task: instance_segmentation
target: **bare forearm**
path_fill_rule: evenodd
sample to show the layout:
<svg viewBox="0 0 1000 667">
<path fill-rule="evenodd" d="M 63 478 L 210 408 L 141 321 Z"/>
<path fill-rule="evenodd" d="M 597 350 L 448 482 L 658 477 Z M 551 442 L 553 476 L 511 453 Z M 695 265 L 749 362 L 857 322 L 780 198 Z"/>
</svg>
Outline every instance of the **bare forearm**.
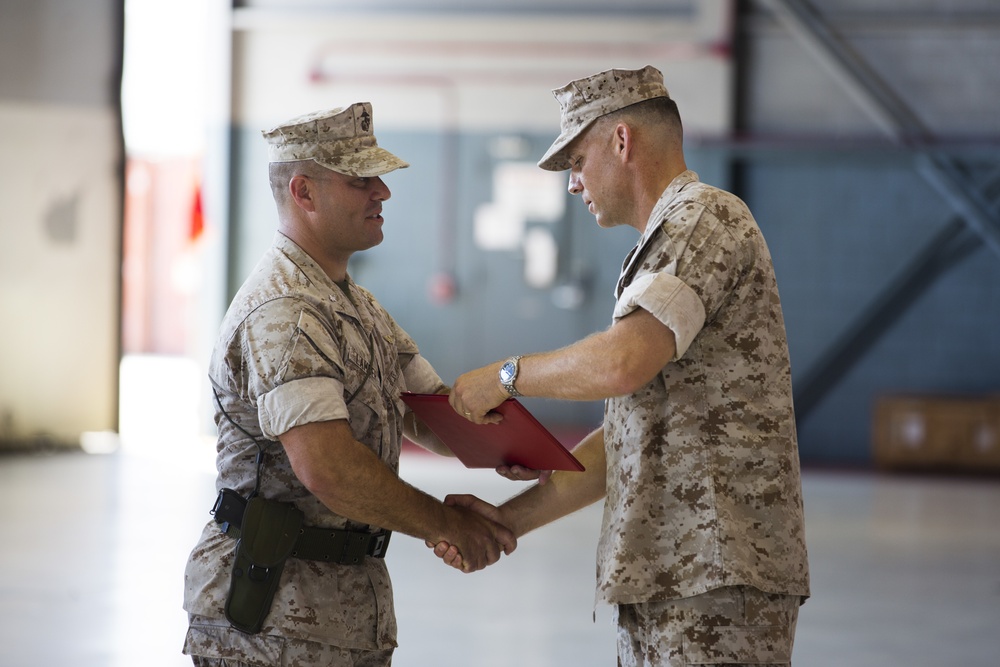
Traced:
<svg viewBox="0 0 1000 667">
<path fill-rule="evenodd" d="M 358 522 L 377 526 L 427 540 L 449 532 L 450 516 L 441 502 L 402 480 L 366 447 L 338 447 L 336 465 L 324 466 L 312 465 L 308 471 L 297 473 L 310 491 L 332 512 Z"/>
<path fill-rule="evenodd" d="M 516 539 L 508 529 L 467 508 L 451 507 L 405 483 L 369 449 L 352 438 L 346 422 L 337 421 L 298 427 L 283 435 L 281 439 L 296 474 L 305 486 L 333 512 L 357 521 L 404 533 L 431 543 L 448 542 L 461 551 L 464 571 L 475 571 L 496 561 L 502 553 L 511 553 L 516 547 Z"/>
<path fill-rule="evenodd" d="M 621 319 L 611 327 L 558 350 L 522 356 L 514 386 L 523 396 L 575 400 L 600 400 L 633 393 L 653 379 L 673 358 L 676 350 L 673 332 L 649 313 L 640 308 Z M 476 423 L 486 423 L 490 410 L 505 400 L 507 395 L 499 380 L 498 372 L 503 362 L 498 362 L 466 373 L 455 380 L 449 402 L 454 409 Z"/>
<path fill-rule="evenodd" d="M 602 400 L 610 397 L 630 394 L 649 382 L 674 357 L 675 347 L 673 332 L 644 310 L 637 310 L 606 330 L 591 335 L 575 343 L 558 350 L 528 356 L 521 360 L 522 370 L 517 387 L 523 395 L 575 400 Z"/>
<path fill-rule="evenodd" d="M 621 350 L 616 350 L 608 332 L 600 332 L 559 350 L 529 355 L 522 359 L 517 389 L 524 395 L 566 400 L 596 401 L 628 393 L 632 390 L 623 377 L 625 356 Z"/>
<path fill-rule="evenodd" d="M 500 506 L 502 520 L 518 537 L 601 500 L 606 494 L 606 462 L 602 428 L 590 433 L 572 452 L 586 468 L 585 472 L 565 471 L 555 471 L 545 485 L 536 484 Z"/>
</svg>

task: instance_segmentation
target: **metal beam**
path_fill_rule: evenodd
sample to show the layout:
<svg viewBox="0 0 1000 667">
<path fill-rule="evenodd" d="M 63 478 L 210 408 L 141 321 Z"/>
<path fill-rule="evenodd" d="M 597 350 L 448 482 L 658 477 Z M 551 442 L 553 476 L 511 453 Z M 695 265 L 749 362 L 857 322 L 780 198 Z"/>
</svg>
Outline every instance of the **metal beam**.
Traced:
<svg viewBox="0 0 1000 667">
<path fill-rule="evenodd" d="M 957 162 L 950 156 L 918 149 L 917 170 L 948 202 L 959 217 L 951 221 L 851 325 L 847 332 L 825 351 L 818 362 L 796 383 L 795 402 L 797 419 L 801 422 L 833 387 L 879 338 L 932 283 L 935 278 L 978 247 L 977 239 L 963 238 L 963 225 L 977 234 L 996 255 L 1000 256 L 1000 213 L 985 194 L 972 186 Z M 816 57 L 895 143 L 910 147 L 929 144 L 933 138 L 918 116 L 882 80 L 859 53 L 834 32 L 807 0 L 761 0 L 800 43 Z"/>
<path fill-rule="evenodd" d="M 1000 256 L 1000 215 L 993 211 L 982 192 L 968 185 L 969 180 L 953 158 L 923 152 L 917 159 L 918 170 L 930 184 L 936 188 L 939 192 L 964 219 L 966 224 L 977 233 L 992 250 Z"/>
<path fill-rule="evenodd" d="M 907 136 L 918 138 L 927 133 L 920 120 L 892 90 L 884 85 L 877 73 L 871 69 L 863 57 L 835 33 L 815 9 L 806 0 L 761 0 L 790 32 L 795 39 L 819 61 L 859 105 L 864 108 L 882 130 L 896 142 Z"/>
<path fill-rule="evenodd" d="M 762 0 L 794 37 L 830 71 L 846 90 L 872 117 L 878 125 L 893 141 L 903 144 L 928 141 L 932 135 L 916 115 L 882 80 L 861 55 L 835 33 L 814 8 L 805 0 Z M 975 190 L 961 176 L 961 171 L 953 159 L 945 156 L 926 153 L 920 158 L 919 171 L 945 198 L 996 254 L 1000 257 L 1000 216 L 990 210 L 981 193 Z"/>
<path fill-rule="evenodd" d="M 794 384 L 794 403 L 797 420 L 801 423 L 829 391 L 932 284 L 942 274 L 982 245 L 980 239 L 970 233 L 962 220 L 956 217 L 952 219 L 924 247 L 910 263 L 852 323 L 849 327 Z"/>
</svg>

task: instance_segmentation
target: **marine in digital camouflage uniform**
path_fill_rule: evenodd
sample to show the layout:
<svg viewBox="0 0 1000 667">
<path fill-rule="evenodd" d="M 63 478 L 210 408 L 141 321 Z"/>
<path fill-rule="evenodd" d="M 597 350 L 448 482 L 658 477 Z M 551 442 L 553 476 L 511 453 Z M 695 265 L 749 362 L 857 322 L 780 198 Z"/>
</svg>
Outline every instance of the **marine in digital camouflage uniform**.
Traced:
<svg viewBox="0 0 1000 667">
<path fill-rule="evenodd" d="M 603 427 L 584 439 L 574 451 L 587 467 L 586 473 L 555 473 L 546 485 L 536 485 L 500 507 L 500 517 L 518 536 L 606 496 L 605 511 L 597 552 L 597 600 L 615 605 L 620 665 L 790 664 L 799 605 L 810 595 L 800 476 L 786 336 L 772 262 L 762 234 L 745 204 L 737 196 L 700 182 L 683 160 L 681 123 L 658 70 L 648 66 L 639 70 L 608 70 L 553 91 L 561 107 L 561 133 L 538 165 L 546 170 L 570 170 L 570 192 L 581 196 L 602 227 L 631 224 L 642 236 L 622 266 L 611 327 L 563 349 L 507 361 L 506 377 L 500 376 L 503 361 L 463 375 L 454 384 L 451 403 L 475 422 L 509 393 L 579 400 L 606 399 Z M 453 565 L 461 562 L 460 549 L 439 544 L 435 552 Z M 479 499 L 463 495 L 450 501 L 476 508 Z"/>
<path fill-rule="evenodd" d="M 448 452 L 399 400 L 403 390 L 437 394 L 448 390 L 412 340 L 368 291 L 355 284 L 346 272 L 349 255 L 382 241 L 382 202 L 390 195 L 380 176 L 408 164 L 376 145 L 369 103 L 358 103 L 345 108 L 302 116 L 266 132 L 273 189 L 279 212 L 278 234 L 236 296 L 225 317 L 208 372 L 217 398 L 217 489 L 229 488 L 246 498 L 255 491 L 265 499 L 293 504 L 309 528 L 353 530 L 364 538 L 385 528 L 432 541 L 450 533 L 481 554 L 473 570 L 499 559 L 500 549 L 514 549 L 511 533 L 467 509 L 448 507 L 397 479 L 402 433 L 436 453 Z M 288 557 L 270 608 L 257 634 L 232 628 L 224 612 L 236 546 L 235 537 L 220 530 L 218 513 L 206 526 L 186 566 L 184 604 L 190 619 L 183 651 L 198 665 L 389 665 L 397 632 L 389 575 L 380 550 L 354 564 Z M 266 452 L 258 479 L 258 444 Z"/>
</svg>

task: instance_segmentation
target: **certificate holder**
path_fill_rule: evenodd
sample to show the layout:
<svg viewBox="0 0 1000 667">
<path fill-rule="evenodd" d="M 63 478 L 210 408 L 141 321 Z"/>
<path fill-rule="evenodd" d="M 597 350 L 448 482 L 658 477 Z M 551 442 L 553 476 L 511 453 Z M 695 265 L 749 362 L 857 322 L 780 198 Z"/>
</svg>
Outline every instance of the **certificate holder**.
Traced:
<svg viewBox="0 0 1000 667">
<path fill-rule="evenodd" d="M 515 398 L 508 399 L 492 410 L 504 416 L 499 424 L 475 424 L 456 412 L 449 404 L 447 394 L 421 394 L 405 392 L 400 397 L 424 424 L 446 445 L 467 468 L 492 468 L 517 465 L 536 470 L 567 470 L 584 471 L 584 466 Z"/>
</svg>

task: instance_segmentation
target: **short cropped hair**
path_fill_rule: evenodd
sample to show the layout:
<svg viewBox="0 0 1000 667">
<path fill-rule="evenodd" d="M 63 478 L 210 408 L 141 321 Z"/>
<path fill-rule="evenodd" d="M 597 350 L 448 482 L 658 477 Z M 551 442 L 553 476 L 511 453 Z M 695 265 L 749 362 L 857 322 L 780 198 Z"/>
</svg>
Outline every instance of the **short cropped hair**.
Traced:
<svg viewBox="0 0 1000 667">
<path fill-rule="evenodd" d="M 275 202 L 280 206 L 287 202 L 290 196 L 288 188 L 289 182 L 294 176 L 299 174 L 311 177 L 318 178 L 328 174 L 330 170 L 310 159 L 287 162 L 269 162 L 269 182 Z"/>
<path fill-rule="evenodd" d="M 661 124 L 666 124 L 676 132 L 678 140 L 683 138 L 683 126 L 677 105 L 673 99 L 666 97 L 658 97 L 641 101 L 610 113 L 600 118 L 601 122 L 614 123 L 623 120 L 628 120 L 640 123 Z"/>
</svg>

